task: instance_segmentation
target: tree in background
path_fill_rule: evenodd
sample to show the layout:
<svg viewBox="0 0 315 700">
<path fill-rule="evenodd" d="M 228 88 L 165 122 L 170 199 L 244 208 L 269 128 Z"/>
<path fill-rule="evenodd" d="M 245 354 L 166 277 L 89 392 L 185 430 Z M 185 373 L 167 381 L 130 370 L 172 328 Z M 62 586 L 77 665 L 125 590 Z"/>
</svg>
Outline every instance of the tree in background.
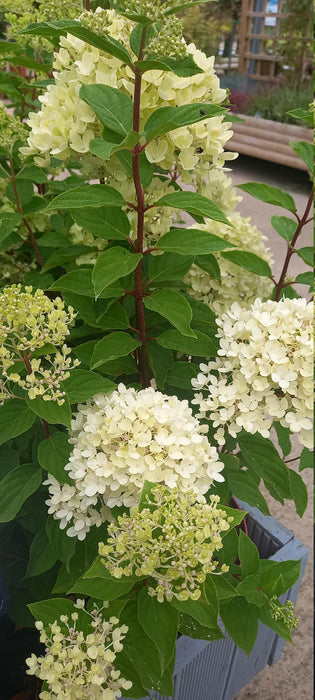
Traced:
<svg viewBox="0 0 315 700">
<path fill-rule="evenodd" d="M 198 48 L 210 55 L 217 55 L 221 41 L 224 40 L 224 47 L 223 56 L 230 56 L 231 44 L 234 34 L 235 26 L 238 22 L 241 9 L 241 0 L 219 0 L 219 2 L 208 2 L 200 6 L 196 5 L 191 7 L 181 14 L 183 21 L 185 39 L 189 42 L 194 42 Z"/>
</svg>

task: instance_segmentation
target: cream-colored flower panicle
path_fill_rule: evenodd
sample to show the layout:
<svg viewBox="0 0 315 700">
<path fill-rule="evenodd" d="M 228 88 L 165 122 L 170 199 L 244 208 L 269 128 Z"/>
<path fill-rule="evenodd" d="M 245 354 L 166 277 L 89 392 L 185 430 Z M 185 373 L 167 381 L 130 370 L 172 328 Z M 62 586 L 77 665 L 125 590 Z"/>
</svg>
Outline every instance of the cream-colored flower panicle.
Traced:
<svg viewBox="0 0 315 700">
<path fill-rule="evenodd" d="M 90 615 L 91 620 L 89 634 L 80 630 L 79 613 L 75 612 L 70 617 L 62 614 L 59 621 L 49 624 L 49 632 L 45 631 L 42 621 L 35 624 L 40 633 L 40 642 L 46 646 L 44 657 L 37 657 L 34 653 L 26 661 L 29 668 L 26 673 L 35 676 L 44 681 L 48 690 L 44 690 L 38 695 L 43 700 L 115 700 L 123 695 L 121 690 L 128 690 L 132 687 L 132 683 L 121 676 L 120 671 L 115 669 L 115 660 L 117 655 L 123 648 L 122 641 L 129 629 L 126 625 L 118 626 L 119 620 L 115 617 L 111 617 L 107 620 L 103 619 L 102 609 L 94 606 L 89 614 L 86 610 L 84 616 Z M 81 600 L 76 607 L 81 608 Z"/>
<path fill-rule="evenodd" d="M 188 286 L 188 294 L 205 303 L 219 316 L 236 301 L 242 306 L 249 307 L 258 297 L 265 301 L 270 297 L 273 287 L 272 281 L 267 277 L 263 277 L 250 272 L 226 259 L 218 252 L 216 256 L 220 269 L 221 280 L 216 279 L 196 265 L 194 264 L 183 280 Z M 265 244 L 266 237 L 252 224 L 249 218 L 245 218 L 236 212 L 229 216 L 232 227 L 210 220 L 205 224 L 198 225 L 198 228 L 221 237 L 235 246 L 240 250 L 249 251 L 256 254 L 270 264 L 273 262 L 271 254 Z"/>
<path fill-rule="evenodd" d="M 62 528 L 69 527 L 68 534 L 83 539 L 93 523 L 99 525 L 108 518 L 108 508 L 121 505 L 131 507 L 138 504 L 141 491 L 146 480 L 164 484 L 171 489 L 177 487 L 184 493 L 192 488 L 197 498 L 206 493 L 214 480 L 223 481 L 222 471 L 223 463 L 219 461 L 216 449 L 210 445 L 206 436 L 207 426 L 202 426 L 192 413 L 187 401 L 155 391 L 152 387 L 138 391 L 120 384 L 117 390 L 105 395 L 99 394 L 85 404 L 80 405 L 72 423 L 72 434 L 70 440 L 74 447 L 66 468 L 74 486 L 58 484 L 54 478 L 49 476 L 50 498 L 47 502 L 50 512 L 56 519 L 60 519 Z"/>
<path fill-rule="evenodd" d="M 242 429 L 253 434 L 258 431 L 263 437 L 268 437 L 273 422 L 277 421 L 293 433 L 297 433 L 300 444 L 312 448 L 313 340 L 312 304 L 303 299 L 284 299 L 278 302 L 272 301 L 263 302 L 258 298 L 250 309 L 243 309 L 235 302 L 218 321 L 220 342 L 219 358 L 214 362 L 200 365 L 201 372 L 192 382 L 194 389 L 198 390 L 192 402 L 200 407 L 198 417 L 210 419 L 217 431 L 215 436 L 219 444 L 225 444 L 225 428 L 234 438 Z"/>
<path fill-rule="evenodd" d="M 234 517 L 226 517 L 226 512 L 218 506 L 220 496 L 210 495 L 210 503 L 196 503 L 194 491 L 183 493 L 177 488 L 170 492 L 161 486 L 157 486 L 152 489 L 151 497 L 147 497 L 148 505 L 139 512 L 137 508 L 133 508 L 130 515 L 119 516 L 117 523 L 110 524 L 108 531 L 109 537 L 106 545 L 100 542 L 99 551 L 104 565 L 114 577 L 135 576 L 148 579 L 148 593 L 160 602 L 169 601 L 174 597 L 181 601 L 200 599 L 201 587 L 205 580 L 207 574 L 228 572 L 228 567 L 224 564 L 220 566 L 218 561 L 213 559 L 213 555 L 223 547 L 221 533 L 228 530 Z"/>
<path fill-rule="evenodd" d="M 34 154 L 39 164 L 47 164 L 52 156 L 65 160 L 74 152 L 83 156 L 89 153 L 89 140 L 101 135 L 102 127 L 92 110 L 78 95 L 82 84 L 103 84 L 118 88 L 133 99 L 134 91 L 134 74 L 130 67 L 113 57 L 71 35 L 60 38 L 60 50 L 55 54 L 54 67 L 55 84 L 48 86 L 47 91 L 39 98 L 42 103 L 41 111 L 30 113 L 28 123 L 31 129 L 27 147 L 21 150 L 25 155 Z M 223 168 L 225 160 L 236 156 L 224 152 L 225 144 L 232 135 L 231 126 L 222 115 L 174 130 L 152 141 L 145 150 L 148 160 L 167 170 L 171 169 L 176 161 L 176 173 L 185 175 L 185 181 L 193 183 L 195 175 L 191 172 L 199 162 L 208 172 L 211 167 Z M 140 130 L 151 114 L 160 107 L 182 105 L 197 102 L 206 102 L 216 105 L 221 104 L 226 97 L 226 91 L 220 88 L 219 80 L 214 71 L 214 57 L 208 58 L 192 44 L 184 45 L 185 51 L 193 56 L 195 62 L 202 72 L 192 76 L 180 77 L 171 72 L 156 70 L 144 72 L 142 81 Z M 83 23 L 100 32 L 100 22 L 110 35 L 125 45 L 130 52 L 129 37 L 134 23 L 110 10 L 98 8 L 94 14 L 85 12 L 80 18 Z M 156 39 L 156 51 L 162 39 L 160 34 Z M 106 177 L 106 161 L 100 161 L 102 165 Z M 114 157 L 117 168 L 122 169 L 119 161 Z"/>
<path fill-rule="evenodd" d="M 76 315 L 70 305 L 66 311 L 63 300 L 57 296 L 52 302 L 40 289 L 34 290 L 30 285 L 24 288 L 20 284 L 6 287 L 0 295 L 0 364 L 3 378 L 0 382 L 0 403 L 14 395 L 14 384 L 27 391 L 30 400 L 40 396 L 46 401 L 55 400 L 60 406 L 64 401 L 64 392 L 61 387 L 61 382 L 70 376 L 70 370 L 79 364 L 79 360 L 73 360 L 68 356 L 71 351 L 64 342 L 65 337 L 69 334 L 69 326 L 74 320 Z M 37 357 L 33 354 L 47 345 L 47 350 L 43 357 Z"/>
</svg>

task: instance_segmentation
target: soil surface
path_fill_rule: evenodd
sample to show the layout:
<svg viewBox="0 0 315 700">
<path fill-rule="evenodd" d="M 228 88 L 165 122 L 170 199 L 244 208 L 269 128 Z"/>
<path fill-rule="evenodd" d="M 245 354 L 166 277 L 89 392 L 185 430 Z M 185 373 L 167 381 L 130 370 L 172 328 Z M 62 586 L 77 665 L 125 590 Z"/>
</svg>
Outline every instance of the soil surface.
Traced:
<svg viewBox="0 0 315 700">
<path fill-rule="evenodd" d="M 312 497 L 313 487 L 313 472 L 309 468 L 301 473 L 309 493 L 309 504 L 302 519 L 296 514 L 294 504 L 288 501 L 282 506 L 265 494 L 272 515 L 292 531 L 311 550 L 296 606 L 296 613 L 299 619 L 298 629 L 293 632 L 293 644 L 286 643 L 281 658 L 274 667 L 268 666 L 236 696 L 235 700 L 246 700 L 250 699 L 263 700 L 296 700 L 310 700 L 314 697 L 313 684 L 313 501 Z M 303 214 L 310 189 L 310 185 L 307 173 L 241 155 L 236 161 L 232 162 L 232 180 L 235 185 L 256 181 L 272 185 L 289 192 L 295 200 L 299 214 Z M 243 200 L 237 208 L 243 215 L 252 217 L 252 222 L 268 237 L 275 261 L 273 270 L 277 279 L 281 270 L 286 249 L 286 243 L 273 229 L 269 221 L 272 215 L 289 215 L 284 209 L 265 204 L 242 192 Z M 301 235 L 298 247 L 312 246 L 312 224 L 308 224 Z M 293 256 L 289 273 L 296 273 L 305 271 L 304 263 L 297 256 Z M 293 452 L 287 459 L 298 456 L 301 450 L 298 441 L 294 440 Z M 308 287 L 304 286 L 296 287 L 299 293 L 307 296 Z M 299 459 L 289 464 L 298 470 Z"/>
</svg>

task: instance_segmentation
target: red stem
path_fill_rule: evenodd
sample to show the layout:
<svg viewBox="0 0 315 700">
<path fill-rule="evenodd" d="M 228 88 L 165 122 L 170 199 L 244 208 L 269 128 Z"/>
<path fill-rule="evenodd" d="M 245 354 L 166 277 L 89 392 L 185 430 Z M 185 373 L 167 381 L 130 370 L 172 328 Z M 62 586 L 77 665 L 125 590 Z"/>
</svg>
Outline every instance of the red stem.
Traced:
<svg viewBox="0 0 315 700">
<path fill-rule="evenodd" d="M 291 242 L 288 242 L 287 254 L 286 255 L 283 267 L 276 289 L 274 297 L 274 301 L 279 301 L 283 289 L 285 285 L 285 279 L 288 269 L 291 258 L 295 251 L 295 245 L 303 227 L 306 223 L 312 206 L 313 200 L 313 187 L 312 187 L 307 204 L 305 211 L 301 219 L 296 215 L 299 223 L 297 229 Z"/>
<path fill-rule="evenodd" d="M 138 350 L 138 370 L 141 384 L 144 388 L 150 386 L 150 382 L 148 362 L 147 356 L 145 314 L 143 300 L 142 275 L 142 260 L 140 260 L 135 270 L 135 289 L 136 311 L 136 323 L 139 333 L 139 337 L 142 344 Z M 145 205 L 144 190 L 141 182 L 139 157 L 141 148 L 137 145 L 134 149 L 132 155 L 132 163 L 133 177 L 137 202 L 137 234 L 136 249 L 137 253 L 143 254 L 144 230 L 144 219 Z M 140 115 L 141 87 L 142 75 L 140 71 L 135 68 L 135 82 L 133 112 L 133 130 L 138 133 L 140 132 Z M 146 37 L 147 28 L 143 26 L 138 59 L 142 60 Z"/>
<path fill-rule="evenodd" d="M 30 242 L 33 248 L 40 266 L 43 267 L 44 263 L 41 256 L 39 251 L 37 245 L 33 231 L 29 223 L 23 213 L 23 209 L 21 205 L 16 185 L 16 181 L 14 168 L 13 163 L 11 158 L 10 163 L 11 177 L 10 179 L 12 183 L 18 213 L 22 215 L 22 220 L 27 229 L 29 233 L 30 238 Z"/>
</svg>

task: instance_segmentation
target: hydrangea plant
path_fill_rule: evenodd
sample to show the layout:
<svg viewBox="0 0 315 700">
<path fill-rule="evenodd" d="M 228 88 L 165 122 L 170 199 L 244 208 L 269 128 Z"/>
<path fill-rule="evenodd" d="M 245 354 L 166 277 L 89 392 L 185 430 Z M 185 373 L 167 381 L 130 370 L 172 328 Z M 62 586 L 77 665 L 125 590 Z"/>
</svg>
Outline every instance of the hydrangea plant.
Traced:
<svg viewBox="0 0 315 700">
<path fill-rule="evenodd" d="M 213 641 L 223 637 L 221 621 L 236 644 L 249 653 L 255 643 L 259 619 L 288 640 L 297 622 L 290 602 L 282 606 L 279 598 L 299 576 L 299 562 L 269 562 L 267 570 L 247 532 L 246 512 L 237 507 L 235 496 L 270 514 L 261 488 L 262 481 L 276 500 L 292 499 L 300 516 L 308 499 L 302 477 L 283 461 L 290 451 L 290 434 L 297 433 L 303 448 L 300 470 L 309 465 L 310 395 L 310 304 L 296 297 L 294 282 L 310 285 L 310 272 L 290 280 L 287 271 L 312 203 L 300 217 L 291 196 L 274 187 L 251 183 L 240 187 L 263 201 L 282 206 L 290 216 L 273 216 L 273 227 L 287 242 L 287 254 L 278 281 L 271 272 L 272 260 L 261 231 L 235 211 L 239 198 L 226 174 L 226 163 L 236 156 L 224 149 L 232 133 L 226 92 L 221 89 L 211 59 L 184 40 L 176 12 L 195 3 L 172 0 L 111 1 L 110 9 L 81 7 L 79 2 L 27 2 L 24 9 L 1 0 L 0 7 L 6 13 L 8 41 L 1 42 L 2 55 L 18 70 L 0 74 L 0 90 L 11 99 L 11 110 L 2 105 L 0 115 L 4 136 L 0 153 L 0 251 L 7 261 L 0 294 L 0 358 L 3 376 L 0 387 L 0 515 L 5 573 L 11 599 L 9 614 L 17 625 L 31 626 L 35 616 L 43 651 L 28 657 L 28 674 L 43 681 L 40 699 L 143 697 L 152 689 L 171 696 L 176 640 L 179 633 Z M 308 143 L 292 145 L 310 166 Z M 282 457 L 270 439 L 270 427 L 275 426 Z M 299 248 L 298 255 L 309 264 L 310 248 Z"/>
</svg>

